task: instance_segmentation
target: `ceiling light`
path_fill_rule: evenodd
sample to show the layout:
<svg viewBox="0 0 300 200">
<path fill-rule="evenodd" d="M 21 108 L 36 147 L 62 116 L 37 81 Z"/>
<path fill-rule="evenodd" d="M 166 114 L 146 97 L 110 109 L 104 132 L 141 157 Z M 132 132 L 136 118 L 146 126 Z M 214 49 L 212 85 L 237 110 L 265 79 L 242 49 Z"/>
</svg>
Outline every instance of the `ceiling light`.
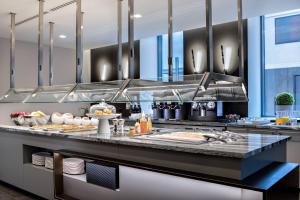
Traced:
<svg viewBox="0 0 300 200">
<path fill-rule="evenodd" d="M 140 14 L 134 14 L 134 18 L 141 18 L 144 17 Z"/>
<path fill-rule="evenodd" d="M 68 37 L 65 35 L 59 35 L 59 38 L 64 39 Z"/>
</svg>

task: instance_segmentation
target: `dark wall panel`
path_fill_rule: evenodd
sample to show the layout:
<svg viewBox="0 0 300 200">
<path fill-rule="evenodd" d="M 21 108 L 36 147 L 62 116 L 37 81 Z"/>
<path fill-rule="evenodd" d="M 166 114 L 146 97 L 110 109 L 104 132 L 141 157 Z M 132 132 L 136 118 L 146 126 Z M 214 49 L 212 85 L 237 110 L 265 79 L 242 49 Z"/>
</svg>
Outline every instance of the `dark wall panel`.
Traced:
<svg viewBox="0 0 300 200">
<path fill-rule="evenodd" d="M 207 71 L 208 71 L 207 66 L 207 53 L 206 32 L 205 28 L 198 28 L 200 29 L 196 29 L 185 31 L 184 32 L 184 74 L 186 75 L 195 73 L 203 73 Z"/>
<path fill-rule="evenodd" d="M 94 49 L 91 50 L 91 81 L 94 82 L 108 81 L 117 80 L 118 78 L 117 66 L 118 58 L 117 51 L 118 53 L 118 46 L 116 45 L 112 45 L 114 46 L 110 46 Z M 140 70 L 139 66 L 140 62 L 140 45 L 139 41 L 135 41 L 135 78 L 139 78 L 140 76 Z M 128 46 L 127 44 L 123 44 L 123 56 L 122 60 L 123 70 L 123 76 L 128 79 Z"/>
<path fill-rule="evenodd" d="M 225 72 L 224 68 L 226 64 L 227 74 L 232 75 L 239 75 L 238 66 L 238 26 L 238 22 L 232 22 L 213 26 L 214 48 L 214 72 L 221 73 Z M 184 65 L 184 74 L 190 74 L 194 73 L 195 68 L 197 73 L 202 73 L 208 71 L 207 66 L 207 54 L 206 31 L 205 27 L 191 30 L 184 31 L 184 52 L 185 56 Z M 247 67 L 247 22 L 245 19 L 244 23 L 245 51 L 245 67 Z M 223 46 L 223 52 L 225 64 L 223 61 L 221 46 Z M 194 52 L 192 55 L 192 51 Z"/>
<path fill-rule="evenodd" d="M 228 68 L 226 74 L 232 75 L 239 76 L 239 65 L 238 61 L 239 57 L 238 49 L 239 51 L 238 40 L 238 25 L 237 20 L 236 22 L 232 22 L 213 26 L 214 47 L 214 72 L 219 73 L 223 73 L 225 72 L 224 68 L 225 66 L 223 62 L 222 55 L 221 44 L 223 47 L 223 52 L 224 56 L 227 56 L 226 61 L 226 65 Z M 186 75 L 194 73 L 195 68 L 198 73 L 202 73 L 208 71 L 207 64 L 207 54 L 206 31 L 205 27 L 191 30 L 184 31 L 184 74 Z M 223 104 L 223 111 L 224 115 L 228 114 L 232 114 L 236 113 L 244 117 L 248 115 L 248 103 L 233 103 L 227 102 Z M 244 20 L 244 41 L 245 63 L 245 81 L 247 84 L 248 76 L 247 46 L 247 20 Z M 192 49 L 194 53 L 194 57 L 192 54 Z"/>
</svg>

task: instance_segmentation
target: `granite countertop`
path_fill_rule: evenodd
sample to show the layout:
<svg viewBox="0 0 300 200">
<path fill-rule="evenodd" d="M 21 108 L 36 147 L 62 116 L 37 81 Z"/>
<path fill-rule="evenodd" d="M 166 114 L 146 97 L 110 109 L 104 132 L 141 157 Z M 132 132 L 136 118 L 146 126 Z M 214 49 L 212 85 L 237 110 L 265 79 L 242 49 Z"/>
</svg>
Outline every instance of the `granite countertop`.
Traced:
<svg viewBox="0 0 300 200">
<path fill-rule="evenodd" d="M 132 137 L 111 137 L 107 138 L 103 136 L 97 134 L 96 131 L 82 132 L 64 133 L 54 132 L 35 130 L 25 127 L 10 126 L 0 125 L 0 131 L 5 132 L 10 132 L 16 134 L 27 134 L 40 136 L 57 137 L 67 138 L 75 140 L 95 142 L 100 143 L 107 143 L 111 144 L 133 146 L 137 147 L 157 149 L 161 150 L 181 152 L 214 156 L 230 157 L 235 158 L 246 158 L 257 154 L 261 152 L 271 148 L 277 145 L 288 141 L 290 138 L 289 136 L 271 135 L 249 134 L 241 134 L 246 138 L 242 141 L 230 143 L 215 143 L 193 144 L 189 144 L 170 142 L 159 141 L 143 140 Z"/>
<path fill-rule="evenodd" d="M 264 129 L 283 130 L 291 130 L 300 131 L 300 124 L 296 126 L 282 125 L 275 125 L 275 124 L 271 122 L 267 124 L 260 125 L 252 124 L 246 124 L 232 123 L 214 122 L 210 122 L 190 121 L 168 121 L 160 120 L 156 120 L 152 122 L 155 124 L 168 124 L 179 125 L 198 126 L 218 127 L 232 127 L 251 128 Z"/>
<path fill-rule="evenodd" d="M 295 126 L 285 125 L 275 125 L 274 123 L 270 123 L 261 125 L 251 124 L 242 124 L 234 123 L 230 123 L 225 125 L 228 127 L 233 127 L 250 128 L 264 129 L 277 130 L 289 130 L 300 131 L 300 124 Z"/>
</svg>

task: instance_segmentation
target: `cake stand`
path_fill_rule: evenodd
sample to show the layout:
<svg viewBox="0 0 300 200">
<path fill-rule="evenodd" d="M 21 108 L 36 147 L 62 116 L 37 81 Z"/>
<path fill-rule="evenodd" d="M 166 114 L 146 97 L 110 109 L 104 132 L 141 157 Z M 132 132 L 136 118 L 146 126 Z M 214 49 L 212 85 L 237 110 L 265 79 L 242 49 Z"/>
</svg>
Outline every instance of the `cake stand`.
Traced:
<svg viewBox="0 0 300 200">
<path fill-rule="evenodd" d="M 106 138 L 110 138 L 111 134 L 111 132 L 109 122 L 110 119 L 113 119 L 121 116 L 121 114 L 113 114 L 101 115 L 91 114 L 87 114 L 88 117 L 94 118 L 98 119 L 99 123 L 98 124 L 98 135 L 104 136 Z"/>
</svg>

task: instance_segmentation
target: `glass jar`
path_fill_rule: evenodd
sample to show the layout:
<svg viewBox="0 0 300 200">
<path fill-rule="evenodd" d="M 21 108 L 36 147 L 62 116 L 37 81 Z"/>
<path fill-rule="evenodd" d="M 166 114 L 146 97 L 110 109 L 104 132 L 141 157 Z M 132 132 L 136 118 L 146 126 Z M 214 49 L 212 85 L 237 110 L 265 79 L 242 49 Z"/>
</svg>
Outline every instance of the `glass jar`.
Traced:
<svg viewBox="0 0 300 200">
<path fill-rule="evenodd" d="M 290 112 L 288 111 L 277 111 L 276 114 L 276 125 L 283 125 L 288 123 L 290 118 Z"/>
<path fill-rule="evenodd" d="M 100 113 L 105 114 L 112 114 L 116 113 L 116 109 L 115 106 L 111 105 L 108 104 L 103 101 L 101 103 L 97 104 L 94 105 L 90 107 L 90 113 L 93 114 L 97 114 L 95 113 L 102 114 Z"/>
</svg>

